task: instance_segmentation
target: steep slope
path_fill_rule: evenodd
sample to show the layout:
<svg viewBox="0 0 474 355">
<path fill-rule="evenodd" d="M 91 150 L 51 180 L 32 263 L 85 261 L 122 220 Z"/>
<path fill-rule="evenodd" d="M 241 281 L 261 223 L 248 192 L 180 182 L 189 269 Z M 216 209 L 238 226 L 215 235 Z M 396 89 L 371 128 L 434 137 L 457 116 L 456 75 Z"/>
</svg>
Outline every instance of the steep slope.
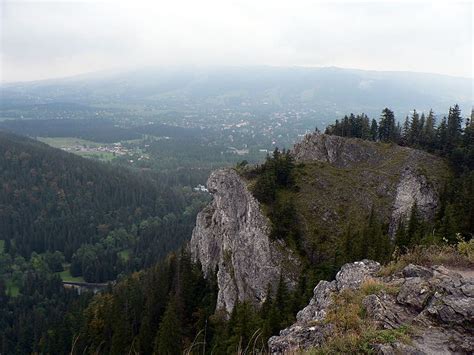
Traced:
<svg viewBox="0 0 474 355">
<path fill-rule="evenodd" d="M 264 301 L 267 295 L 269 285 L 274 288 L 277 284 L 281 274 L 291 284 L 296 282 L 298 261 L 292 253 L 285 250 L 284 242 L 271 241 L 269 237 L 270 226 L 268 221 L 262 212 L 258 201 L 252 196 L 245 183 L 233 169 L 214 170 L 207 183 L 209 190 L 214 196 L 213 202 L 197 215 L 197 219 L 190 246 L 193 257 L 201 263 L 205 277 L 217 270 L 217 279 L 219 290 L 216 309 L 223 309 L 230 313 L 236 302 L 249 301 L 258 304 Z"/>
<path fill-rule="evenodd" d="M 344 346 L 353 351 L 371 350 L 381 354 L 468 354 L 474 349 L 474 279 L 464 277 L 442 266 L 424 267 L 410 264 L 400 272 L 388 277 L 377 276 L 381 264 L 369 260 L 343 265 L 333 282 L 321 281 L 315 288 L 313 297 L 307 306 L 297 314 L 297 322 L 269 340 L 269 349 L 272 354 L 292 353 L 313 348 L 322 352 L 343 351 Z M 356 334 L 361 334 L 356 341 Z M 334 341 L 339 338 L 338 344 Z"/>
<path fill-rule="evenodd" d="M 319 271 L 317 278 L 332 277 L 331 270 L 338 266 L 341 243 L 344 231 L 361 231 L 373 211 L 393 238 L 400 221 L 405 221 L 416 201 L 421 218 L 428 220 L 432 218 L 438 205 L 440 192 L 449 170 L 444 161 L 427 153 L 394 145 L 316 134 L 305 136 L 304 141 L 294 146 L 293 154 L 297 163 L 293 173 L 294 189 L 278 189 L 275 204 L 284 204 L 291 202 L 295 207 L 301 247 L 298 251 L 291 248 L 281 239 L 270 238 L 271 224 L 264 212 L 274 206 L 261 206 L 250 193 L 255 178 L 244 179 L 233 170 L 221 170 L 212 174 L 207 184 L 214 197 L 212 204 L 199 214 L 191 242 L 191 251 L 194 259 L 200 261 L 206 276 L 218 266 L 219 299 L 217 308 L 230 311 L 237 300 L 258 304 L 264 301 L 267 284 L 275 284 L 281 271 L 290 284 L 295 282 L 298 275 L 292 272 L 297 265 L 308 265 Z"/>
</svg>

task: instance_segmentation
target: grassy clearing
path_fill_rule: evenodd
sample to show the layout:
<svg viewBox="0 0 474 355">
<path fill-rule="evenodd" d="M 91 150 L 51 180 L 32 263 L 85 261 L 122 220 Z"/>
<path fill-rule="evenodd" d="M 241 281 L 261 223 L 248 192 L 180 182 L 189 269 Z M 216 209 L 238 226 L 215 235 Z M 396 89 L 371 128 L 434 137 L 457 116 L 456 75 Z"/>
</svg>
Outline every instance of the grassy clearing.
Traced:
<svg viewBox="0 0 474 355">
<path fill-rule="evenodd" d="M 53 147 L 60 148 L 69 148 L 77 146 L 99 147 L 104 143 L 100 143 L 82 139 L 74 137 L 38 137 L 37 139 L 42 142 L 47 144 Z"/>
<path fill-rule="evenodd" d="M 296 167 L 295 172 L 295 183 L 299 189 L 294 193 L 296 206 L 301 218 L 302 225 L 307 239 L 313 237 L 318 244 L 318 236 L 331 236 L 336 237 L 342 234 L 345 226 L 350 225 L 353 230 L 357 230 L 366 223 L 372 204 L 382 220 L 388 220 L 389 216 L 390 197 L 389 193 L 381 193 L 377 190 L 381 180 L 388 181 L 387 190 L 395 189 L 397 183 L 386 178 L 384 172 L 365 167 L 345 169 L 334 167 L 327 163 L 315 162 L 317 163 L 306 163 Z"/>
<path fill-rule="evenodd" d="M 110 161 L 116 157 L 112 152 L 92 151 L 79 151 L 75 149 L 78 147 L 86 147 L 92 149 L 94 149 L 104 145 L 104 143 L 90 141 L 74 137 L 38 137 L 38 140 L 51 146 L 57 148 L 66 150 L 74 154 L 87 158 L 97 159 L 103 161 Z"/>
<path fill-rule="evenodd" d="M 387 276 L 402 270 L 405 267 L 410 264 L 425 266 L 441 265 L 459 268 L 474 268 L 474 240 L 470 240 L 469 242 L 461 241 L 454 245 L 442 245 L 420 246 L 415 247 L 405 254 L 395 256 L 395 259 L 391 262 L 383 267 L 380 272 L 380 276 Z"/>
<path fill-rule="evenodd" d="M 86 158 L 90 158 L 97 159 L 103 161 L 110 161 L 115 158 L 115 155 L 113 153 L 109 152 L 71 152 L 73 153 Z"/>
<path fill-rule="evenodd" d="M 127 261 L 130 259 L 130 249 L 127 249 L 123 250 L 117 253 L 118 255 L 122 260 Z"/>
<path fill-rule="evenodd" d="M 84 278 L 82 276 L 78 277 L 73 277 L 70 272 L 69 269 L 70 268 L 65 268 L 65 270 L 59 273 L 58 273 L 63 281 L 70 282 L 85 282 Z"/>
<path fill-rule="evenodd" d="M 12 279 L 7 279 L 6 282 L 6 293 L 11 297 L 16 297 L 18 296 L 20 292 L 19 289 L 19 285 L 11 280 Z"/>
<path fill-rule="evenodd" d="M 374 353 L 373 348 L 374 344 L 392 344 L 396 342 L 409 343 L 412 330 L 407 326 L 402 326 L 396 329 L 377 329 L 370 319 L 367 319 L 365 310 L 362 303 L 363 299 L 370 294 L 377 294 L 383 291 L 390 293 L 395 293 L 399 291 L 391 286 L 375 280 L 368 280 L 357 290 L 346 289 L 334 296 L 334 302 L 325 318 L 325 322 L 333 326 L 332 333 L 323 347 L 310 350 L 308 354 L 370 354 Z"/>
</svg>

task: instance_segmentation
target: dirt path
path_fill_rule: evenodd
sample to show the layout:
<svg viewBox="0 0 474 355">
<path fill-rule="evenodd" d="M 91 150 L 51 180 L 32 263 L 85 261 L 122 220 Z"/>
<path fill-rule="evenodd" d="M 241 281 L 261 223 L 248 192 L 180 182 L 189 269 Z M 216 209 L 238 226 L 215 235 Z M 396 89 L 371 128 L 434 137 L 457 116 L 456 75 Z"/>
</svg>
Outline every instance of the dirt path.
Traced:
<svg viewBox="0 0 474 355">
<path fill-rule="evenodd" d="M 474 280 L 474 269 L 472 268 L 464 268 L 446 267 L 450 270 L 454 272 L 459 274 L 465 278 L 473 278 Z"/>
</svg>

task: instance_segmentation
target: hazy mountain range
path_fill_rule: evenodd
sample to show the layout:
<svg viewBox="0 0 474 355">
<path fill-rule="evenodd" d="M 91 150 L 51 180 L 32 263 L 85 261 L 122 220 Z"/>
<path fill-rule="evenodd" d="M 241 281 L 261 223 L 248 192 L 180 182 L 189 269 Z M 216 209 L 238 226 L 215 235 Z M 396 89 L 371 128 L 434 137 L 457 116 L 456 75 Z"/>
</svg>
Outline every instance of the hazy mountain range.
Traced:
<svg viewBox="0 0 474 355">
<path fill-rule="evenodd" d="M 222 68 L 168 70 L 149 68 L 124 72 L 103 72 L 60 79 L 5 84 L 1 86 L 1 106 L 8 109 L 31 105 L 67 103 L 86 106 L 109 105 L 148 105 L 158 108 L 176 110 L 210 109 L 226 107 L 240 110 L 257 109 L 269 110 L 292 109 L 310 109 L 324 117 L 356 112 L 378 114 L 385 105 L 402 115 L 413 109 L 424 110 L 431 108 L 440 113 L 446 112 L 449 106 L 458 103 L 465 112 L 470 112 L 473 102 L 473 79 L 424 73 L 368 71 L 330 67 L 326 68 L 282 67 L 220 67 Z"/>
</svg>

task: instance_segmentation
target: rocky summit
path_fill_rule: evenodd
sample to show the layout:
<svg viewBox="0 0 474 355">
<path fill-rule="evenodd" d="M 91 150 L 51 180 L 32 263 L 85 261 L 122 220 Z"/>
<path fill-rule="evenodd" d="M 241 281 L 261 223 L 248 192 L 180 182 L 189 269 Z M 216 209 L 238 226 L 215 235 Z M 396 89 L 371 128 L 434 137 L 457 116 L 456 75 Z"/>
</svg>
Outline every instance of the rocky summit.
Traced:
<svg viewBox="0 0 474 355">
<path fill-rule="evenodd" d="M 321 281 L 315 288 L 313 297 L 305 308 L 298 313 L 296 323 L 268 340 L 271 354 L 282 354 L 311 349 L 328 349 L 327 345 L 336 337 L 341 335 L 337 330 L 338 320 L 349 314 L 350 302 L 341 307 L 337 300 L 349 292 L 360 297 L 355 303 L 360 309 L 363 327 L 362 331 L 375 336 L 367 342 L 374 352 L 381 354 L 467 354 L 474 349 L 474 280 L 442 266 L 424 267 L 410 264 L 400 272 L 385 277 L 377 276 L 381 266 L 374 261 L 364 260 L 344 265 L 333 282 Z M 347 333 L 351 330 L 349 326 L 343 330 Z M 339 311 L 339 318 L 333 316 Z M 405 336 L 396 337 L 403 332 Z"/>
</svg>

